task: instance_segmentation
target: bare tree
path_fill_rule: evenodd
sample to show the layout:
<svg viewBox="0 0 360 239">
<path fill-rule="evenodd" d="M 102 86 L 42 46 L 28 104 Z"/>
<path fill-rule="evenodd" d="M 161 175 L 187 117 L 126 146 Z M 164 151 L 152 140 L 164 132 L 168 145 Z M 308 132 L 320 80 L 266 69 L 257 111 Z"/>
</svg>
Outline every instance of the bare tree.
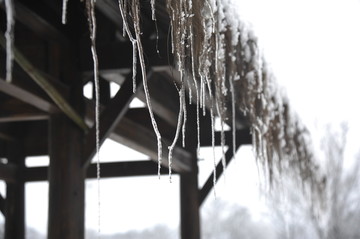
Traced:
<svg viewBox="0 0 360 239">
<path fill-rule="evenodd" d="M 360 197 L 360 153 L 353 159 L 350 167 L 344 168 L 345 162 L 351 160 L 345 158 L 346 143 L 348 127 L 343 123 L 338 131 L 330 127 L 327 128 L 325 136 L 322 140 L 322 150 L 324 158 L 326 185 L 322 208 L 314 208 L 308 195 L 291 179 L 291 175 L 286 175 L 282 182 L 283 190 L 272 192 L 270 200 L 274 218 L 276 222 L 278 238 L 292 238 L 345 239 L 351 239 L 360 238 Z"/>
</svg>

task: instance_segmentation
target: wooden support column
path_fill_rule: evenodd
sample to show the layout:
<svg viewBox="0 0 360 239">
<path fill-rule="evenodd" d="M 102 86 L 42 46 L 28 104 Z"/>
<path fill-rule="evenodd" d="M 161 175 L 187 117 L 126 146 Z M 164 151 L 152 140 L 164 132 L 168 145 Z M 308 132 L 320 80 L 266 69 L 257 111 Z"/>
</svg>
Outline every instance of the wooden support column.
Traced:
<svg viewBox="0 0 360 239">
<path fill-rule="evenodd" d="M 24 181 L 22 180 L 20 171 L 24 168 L 24 160 L 25 158 L 21 145 L 16 144 L 11 144 L 8 148 L 9 155 L 8 160 L 13 164 L 17 165 L 18 171 L 17 169 L 16 180 L 11 182 L 7 182 L 6 189 L 6 195 L 4 213 L 5 211 L 5 239 L 25 239 L 25 190 Z"/>
<path fill-rule="evenodd" d="M 191 106 L 188 109 L 188 119 L 186 127 L 186 149 L 193 155 L 191 163 L 191 170 L 192 171 L 180 174 L 180 188 L 181 228 L 181 239 L 200 239 L 200 227 L 199 204 L 198 177 L 198 171 L 196 151 L 196 144 L 197 146 L 196 137 L 196 119 L 194 119 L 194 115 L 196 118 L 196 111 L 195 107 Z"/>
<path fill-rule="evenodd" d="M 49 147 L 50 161 L 48 176 L 49 178 L 49 208 L 48 231 L 48 239 L 84 239 L 84 231 L 85 199 L 84 195 L 85 173 L 81 163 L 82 155 L 82 138 L 83 134 L 81 129 L 70 121 L 65 115 L 53 115 L 50 120 L 49 135 L 50 143 Z"/>
<path fill-rule="evenodd" d="M 86 172 L 82 166 L 84 133 L 83 129 L 77 125 L 64 114 L 54 114 L 50 116 L 48 137 L 50 162 L 48 174 L 49 186 L 48 239 L 84 239 L 85 223 L 85 178 Z M 88 28 L 85 13 L 84 3 L 79 1 L 69 1 L 67 10 L 67 24 L 63 26 L 64 32 L 70 44 L 65 46 L 57 45 L 52 45 L 54 54 L 49 54 L 49 60 L 60 65 L 51 66 L 59 68 L 52 73 L 55 73 L 54 77 L 59 80 L 69 88 L 69 95 L 67 100 L 71 106 L 79 115 L 82 120 L 84 113 L 83 88 L 83 84 L 78 67 L 79 51 L 79 45 L 88 45 L 88 41 L 82 41 L 83 37 L 88 33 Z"/>
</svg>

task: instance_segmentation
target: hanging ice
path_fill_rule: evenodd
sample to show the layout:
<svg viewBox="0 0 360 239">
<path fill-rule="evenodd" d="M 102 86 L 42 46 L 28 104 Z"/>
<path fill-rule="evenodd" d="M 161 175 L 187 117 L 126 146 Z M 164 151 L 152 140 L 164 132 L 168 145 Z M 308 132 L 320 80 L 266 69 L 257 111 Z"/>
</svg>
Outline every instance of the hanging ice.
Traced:
<svg viewBox="0 0 360 239">
<path fill-rule="evenodd" d="M 67 10 L 68 0 L 63 0 L 62 5 L 62 24 L 66 24 L 67 22 Z"/>
<path fill-rule="evenodd" d="M 12 79 L 12 72 L 14 55 L 13 51 L 14 39 L 14 31 L 15 19 L 14 21 L 15 15 L 15 10 L 13 0 L 5 0 L 6 15 L 7 21 L 7 27 L 5 35 L 6 41 L 6 81 L 11 83 Z"/>
<path fill-rule="evenodd" d="M 95 96 L 95 119 L 96 141 L 96 156 L 97 178 L 98 200 L 98 233 L 100 236 L 101 226 L 101 213 L 100 190 L 100 136 L 99 127 L 100 103 L 99 101 L 100 97 L 99 84 L 98 59 L 96 49 L 96 25 L 95 8 L 95 4 L 94 0 L 87 0 L 86 3 L 87 12 L 90 35 L 91 45 L 91 49 L 93 60 L 93 72 L 94 76 Z"/>
</svg>

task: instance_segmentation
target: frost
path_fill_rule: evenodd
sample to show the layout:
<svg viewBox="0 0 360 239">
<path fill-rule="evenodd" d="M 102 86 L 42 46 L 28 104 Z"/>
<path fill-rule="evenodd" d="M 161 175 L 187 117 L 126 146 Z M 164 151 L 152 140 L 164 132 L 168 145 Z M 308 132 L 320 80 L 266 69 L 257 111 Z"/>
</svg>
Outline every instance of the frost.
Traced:
<svg viewBox="0 0 360 239">
<path fill-rule="evenodd" d="M 14 55 L 13 51 L 14 39 L 14 31 L 15 19 L 14 21 L 15 15 L 15 10 L 13 0 L 5 0 L 6 15 L 7 21 L 7 27 L 5 35 L 6 41 L 6 81 L 11 83 L 12 79 L 12 72 Z"/>
</svg>

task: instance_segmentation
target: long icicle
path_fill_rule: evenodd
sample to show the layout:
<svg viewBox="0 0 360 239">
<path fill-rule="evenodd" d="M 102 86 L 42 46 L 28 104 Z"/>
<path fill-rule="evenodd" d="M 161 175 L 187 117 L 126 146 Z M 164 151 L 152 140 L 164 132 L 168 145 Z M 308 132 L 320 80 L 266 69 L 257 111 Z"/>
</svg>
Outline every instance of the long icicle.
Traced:
<svg viewBox="0 0 360 239">
<path fill-rule="evenodd" d="M 147 79 L 144 56 L 143 54 L 143 50 L 140 37 L 141 35 L 140 25 L 139 12 L 139 4 L 138 0 L 136 0 L 134 4 L 133 2 L 134 20 L 134 26 L 135 32 L 138 51 L 138 53 L 142 75 L 143 84 L 145 95 L 147 105 L 151 120 L 152 125 L 157 138 L 158 154 L 158 175 L 160 179 L 160 174 L 162 155 L 162 148 L 161 135 L 158 128 L 157 123 L 154 116 L 152 108 L 150 96 L 148 88 Z"/>
<path fill-rule="evenodd" d="M 100 112 L 99 111 L 100 106 L 99 97 L 100 99 L 99 86 L 98 59 L 96 49 L 96 24 L 95 9 L 95 5 L 94 0 L 87 0 L 86 4 L 87 8 L 89 26 L 90 34 L 91 45 L 91 49 L 93 60 L 94 75 L 95 97 L 95 119 L 96 141 L 96 145 L 97 159 L 96 163 L 97 171 L 97 179 L 98 201 L 98 236 L 100 236 L 101 226 L 101 211 L 100 188 L 100 147 L 99 116 Z"/>
<path fill-rule="evenodd" d="M 200 150 L 200 123 L 199 110 L 199 106 L 200 102 L 199 95 L 198 83 L 196 79 L 195 69 L 194 44 L 195 46 L 194 40 L 194 36 L 193 21 L 191 17 L 190 22 L 190 26 L 191 32 L 190 30 L 190 35 L 191 49 L 190 47 L 191 53 L 191 60 L 192 74 L 192 78 L 194 83 L 196 94 L 196 111 L 197 131 L 197 156 L 199 156 Z M 193 14 L 192 2 L 189 6 L 189 10 L 191 15 Z"/>
<path fill-rule="evenodd" d="M 122 17 L 123 23 L 123 28 L 124 30 L 127 34 L 132 44 L 133 50 L 133 62 L 132 66 L 133 66 L 132 72 L 133 88 L 133 93 L 135 93 L 136 89 L 136 83 L 137 65 L 137 48 L 138 40 L 134 38 L 129 28 L 128 24 L 126 20 L 126 8 L 125 10 L 123 4 L 122 0 L 119 0 L 118 2 L 120 13 Z"/>
<path fill-rule="evenodd" d="M 169 147 L 169 154 L 168 158 L 169 162 L 169 175 L 170 183 L 172 180 L 172 153 L 178 139 L 180 133 L 182 122 L 184 110 L 185 98 L 184 89 L 184 85 L 182 85 L 182 86 L 179 93 L 179 102 L 180 100 L 179 106 L 179 110 L 178 119 L 175 136 L 173 141 L 171 145 Z"/>
<path fill-rule="evenodd" d="M 63 0 L 62 5 L 62 24 L 64 24 L 64 26 L 67 22 L 67 10 L 68 0 Z"/>
<path fill-rule="evenodd" d="M 217 182 L 216 173 L 216 166 L 215 147 L 215 122 L 214 109 L 213 111 L 214 105 L 214 101 L 212 96 L 212 92 L 210 82 L 208 78 L 208 76 L 205 76 L 207 88 L 208 88 L 210 98 L 211 98 L 210 114 L 211 120 L 211 126 L 212 142 L 213 160 L 214 165 L 213 168 L 213 180 L 214 196 L 216 199 L 216 180 Z"/>
<path fill-rule="evenodd" d="M 235 160 L 236 148 L 236 118 L 235 103 L 235 99 L 234 84 L 233 79 L 234 81 L 234 77 L 233 76 L 230 80 L 230 86 L 231 96 L 232 114 L 232 134 L 233 156 Z"/>
<path fill-rule="evenodd" d="M 182 147 L 185 148 L 186 128 L 187 116 L 186 103 L 184 98 L 183 101 L 183 117 L 182 132 Z M 184 86 L 183 87 L 184 89 Z"/>
<path fill-rule="evenodd" d="M 14 56 L 13 50 L 14 44 L 14 27 L 15 23 L 14 19 L 15 15 L 15 10 L 13 0 L 5 0 L 6 15 L 7 21 L 7 27 L 5 35 L 6 41 L 6 81 L 11 83 L 12 79 L 12 72 Z"/>
</svg>

